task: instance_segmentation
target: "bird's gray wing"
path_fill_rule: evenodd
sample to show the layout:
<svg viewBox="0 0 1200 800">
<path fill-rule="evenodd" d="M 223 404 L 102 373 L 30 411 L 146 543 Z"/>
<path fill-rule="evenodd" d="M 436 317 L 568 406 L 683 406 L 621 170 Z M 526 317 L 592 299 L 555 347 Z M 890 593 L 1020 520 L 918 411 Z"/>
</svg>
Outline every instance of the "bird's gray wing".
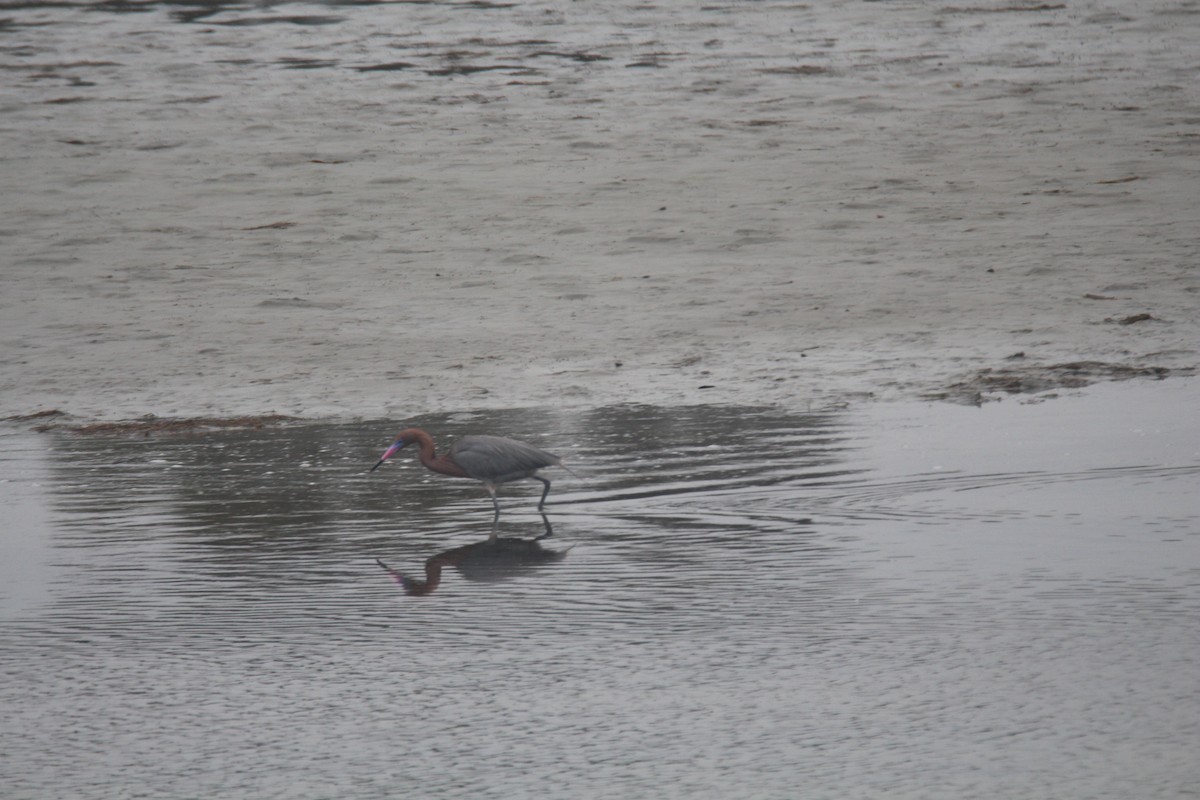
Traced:
<svg viewBox="0 0 1200 800">
<path fill-rule="evenodd" d="M 472 478 L 499 483 L 531 476 L 540 468 L 557 465 L 562 461 L 558 456 L 519 441 L 501 437 L 479 435 L 464 437 L 456 441 L 450 449 L 449 456 L 456 463 Z"/>
</svg>

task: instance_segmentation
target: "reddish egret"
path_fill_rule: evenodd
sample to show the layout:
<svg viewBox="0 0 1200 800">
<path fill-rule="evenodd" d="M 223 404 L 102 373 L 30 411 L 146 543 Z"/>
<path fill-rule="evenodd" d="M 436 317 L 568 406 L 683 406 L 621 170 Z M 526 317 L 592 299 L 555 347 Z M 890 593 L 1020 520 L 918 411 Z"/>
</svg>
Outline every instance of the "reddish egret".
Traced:
<svg viewBox="0 0 1200 800">
<path fill-rule="evenodd" d="M 499 484 L 530 478 L 540 481 L 545 486 L 537 510 L 542 510 L 551 485 L 549 480 L 537 474 L 539 469 L 550 466 L 562 466 L 561 458 L 543 450 L 513 439 L 486 435 L 465 436 L 455 441 L 447 454 L 437 456 L 432 438 L 421 429 L 409 428 L 400 432 L 393 443 L 371 469 L 373 471 L 406 446 L 415 443 L 419 445 L 419 459 L 423 465 L 432 471 L 451 476 L 481 481 L 491 496 L 497 519 L 501 510 L 495 493 Z"/>
</svg>

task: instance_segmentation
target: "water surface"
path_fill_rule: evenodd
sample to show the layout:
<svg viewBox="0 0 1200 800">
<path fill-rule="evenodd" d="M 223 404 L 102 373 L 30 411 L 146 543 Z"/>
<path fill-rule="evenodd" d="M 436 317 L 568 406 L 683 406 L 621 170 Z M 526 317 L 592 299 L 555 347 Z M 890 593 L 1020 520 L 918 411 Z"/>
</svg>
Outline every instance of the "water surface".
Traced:
<svg viewBox="0 0 1200 800">
<path fill-rule="evenodd" d="M 3 780 L 6 797 L 394 797 L 400 791 L 443 797 L 1181 797 L 1196 785 L 1200 711 L 1195 620 L 1200 609 L 1200 456 L 1194 380 L 1108 386 L 1038 405 L 884 406 L 851 412 L 792 414 L 759 408 L 617 406 L 586 412 L 518 410 L 409 419 L 443 442 L 472 431 L 509 433 L 565 455 L 577 475 L 551 469 L 550 537 L 488 554 L 491 502 L 478 486 L 431 475 L 407 457 L 367 474 L 398 424 L 378 421 L 166 436 L 85 436 L 4 431 L 0 474 L 4 521 L 0 613 Z M 540 483 L 502 489 L 501 539 L 533 541 L 547 532 L 535 509 Z M 434 593 L 408 597 L 374 561 L 419 578 L 427 559 L 466 548 L 476 559 L 447 565 Z M 561 557 L 513 557 L 513 548 L 558 553 Z"/>
</svg>

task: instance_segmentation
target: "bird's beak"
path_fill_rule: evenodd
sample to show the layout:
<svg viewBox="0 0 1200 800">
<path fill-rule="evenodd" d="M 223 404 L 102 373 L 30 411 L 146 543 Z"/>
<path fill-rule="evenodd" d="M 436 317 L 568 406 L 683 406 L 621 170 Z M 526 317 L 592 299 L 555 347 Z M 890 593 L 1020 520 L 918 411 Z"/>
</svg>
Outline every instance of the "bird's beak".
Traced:
<svg viewBox="0 0 1200 800">
<path fill-rule="evenodd" d="M 383 454 L 379 460 L 369 471 L 370 472 L 374 471 L 397 452 L 401 450 L 405 445 L 405 443 L 397 441 L 392 444 Z"/>
</svg>

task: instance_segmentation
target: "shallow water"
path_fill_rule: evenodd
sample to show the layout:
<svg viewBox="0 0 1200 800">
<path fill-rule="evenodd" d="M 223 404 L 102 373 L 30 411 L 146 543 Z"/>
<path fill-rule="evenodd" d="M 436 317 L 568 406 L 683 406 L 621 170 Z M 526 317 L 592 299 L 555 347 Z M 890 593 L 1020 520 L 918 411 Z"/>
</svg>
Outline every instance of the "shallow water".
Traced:
<svg viewBox="0 0 1200 800">
<path fill-rule="evenodd" d="M 419 577 L 426 558 L 487 540 L 492 516 L 486 493 L 473 484 L 432 476 L 407 457 L 367 474 L 396 423 L 314 424 L 275 430 L 146 437 L 2 433 L 3 550 L 0 749 L 5 797 L 394 797 L 400 791 L 442 797 L 1181 797 L 1196 785 L 1200 714 L 1195 621 L 1200 610 L 1200 444 L 1196 380 L 1099 386 L 1084 395 L 1031 405 L 895 406 L 795 415 L 765 409 L 617 407 L 584 412 L 525 410 L 411 419 L 443 441 L 471 431 L 505 432 L 564 454 L 576 475 L 557 470 L 547 512 L 554 535 L 533 545 L 478 548 L 427 597 L 407 597 L 373 561 Z M 500 537 L 531 540 L 546 532 L 535 510 L 538 484 L 504 488 Z M 532 547 L 566 555 L 529 559 Z"/>
</svg>

